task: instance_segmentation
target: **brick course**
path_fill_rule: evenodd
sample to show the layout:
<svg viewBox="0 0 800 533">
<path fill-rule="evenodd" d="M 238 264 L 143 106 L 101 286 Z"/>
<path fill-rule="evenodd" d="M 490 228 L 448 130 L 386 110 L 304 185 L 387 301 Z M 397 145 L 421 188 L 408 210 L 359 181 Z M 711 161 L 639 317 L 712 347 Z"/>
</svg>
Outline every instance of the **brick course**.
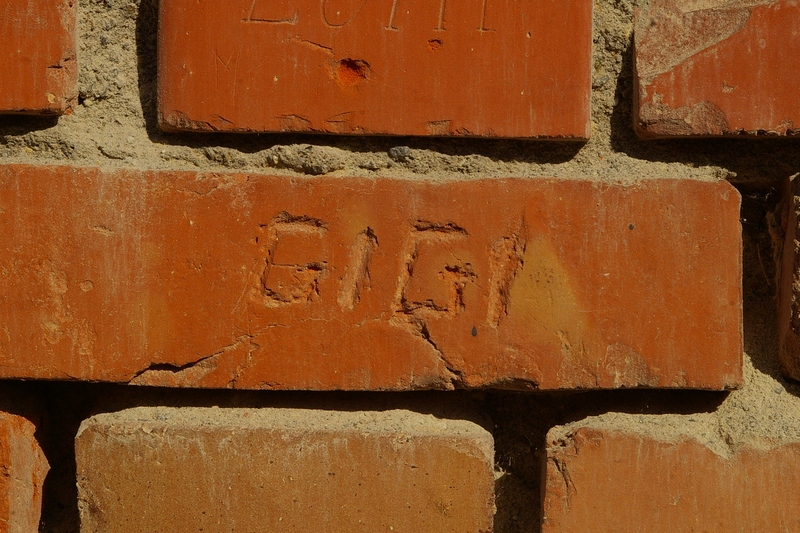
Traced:
<svg viewBox="0 0 800 533">
<path fill-rule="evenodd" d="M 741 280 L 739 194 L 727 184 L 663 180 L 627 185 L 598 185 L 583 181 L 489 180 L 437 184 L 388 180 L 321 178 L 308 180 L 259 176 L 158 172 L 102 173 L 95 169 L 8 167 L 0 168 L 0 230 L 6 237 L 0 247 L 7 275 L 0 280 L 0 312 L 9 318 L 0 346 L 7 355 L 0 377 L 99 380 L 147 385 L 262 389 L 365 390 L 505 386 L 549 389 L 572 388 L 667 387 L 725 389 L 741 383 Z"/>
</svg>

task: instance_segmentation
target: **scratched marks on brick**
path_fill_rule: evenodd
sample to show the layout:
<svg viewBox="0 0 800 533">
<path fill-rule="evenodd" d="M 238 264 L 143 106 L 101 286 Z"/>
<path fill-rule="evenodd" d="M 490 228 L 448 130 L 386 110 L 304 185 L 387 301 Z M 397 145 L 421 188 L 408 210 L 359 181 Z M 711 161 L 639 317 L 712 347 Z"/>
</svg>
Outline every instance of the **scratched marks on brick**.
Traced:
<svg viewBox="0 0 800 533">
<path fill-rule="evenodd" d="M 497 327 L 501 319 L 508 314 L 509 302 L 511 291 L 511 287 L 518 271 L 522 267 L 525 250 L 525 239 L 519 235 L 501 238 L 492 245 L 489 258 L 491 275 L 488 299 L 488 307 L 487 322 L 490 326 Z"/>
<path fill-rule="evenodd" d="M 252 293 L 254 298 L 261 301 L 266 307 L 274 307 L 312 302 L 319 298 L 319 284 L 321 277 L 328 274 L 327 262 L 320 258 L 319 252 L 326 230 L 321 220 L 305 216 L 294 216 L 283 211 L 267 225 L 262 227 L 258 239 L 264 253 L 263 269 L 258 277 L 258 281 Z"/>
<path fill-rule="evenodd" d="M 477 282 L 478 277 L 471 262 L 463 259 L 461 252 L 469 248 L 469 233 L 457 224 L 417 221 L 411 227 L 400 254 L 402 258 L 391 308 L 392 313 L 409 317 L 414 321 L 456 317 L 464 311 L 465 290 Z M 320 300 L 320 281 L 330 273 L 325 243 L 331 239 L 322 220 L 304 216 L 294 216 L 283 211 L 268 224 L 261 226 L 257 240 L 264 259 L 252 292 L 254 299 L 269 308 L 292 304 L 316 302 Z M 486 322 L 495 328 L 508 313 L 514 280 L 524 263 L 525 238 L 518 234 L 499 238 L 488 251 L 489 289 L 486 301 Z M 371 289 L 370 263 L 378 245 L 378 235 L 368 226 L 353 240 L 340 281 L 336 301 L 342 310 L 354 310 L 358 304 L 364 291 Z"/>
<path fill-rule="evenodd" d="M 301 178 L 161 172 L 104 172 L 95 169 L 10 166 L 1 172 L 4 209 L 15 217 L 0 217 L 1 271 L 0 378 L 74 379 L 158 383 L 174 386 L 320 390 L 401 390 L 456 387 L 600 388 L 653 386 L 725 389 L 739 383 L 741 363 L 741 263 L 730 250 L 742 245 L 738 196 L 729 184 L 675 180 L 604 186 L 577 180 L 485 180 L 443 183 L 351 178 Z M 92 325 L 91 355 L 81 356 L 72 337 L 81 319 Z M 97 238 L 98 221 L 114 231 L 111 237 Z M 186 194 L 200 183 L 214 194 Z M 131 200 L 132 180 L 142 192 Z"/>
<path fill-rule="evenodd" d="M 342 309 L 352 310 L 360 300 L 363 291 L 369 289 L 370 280 L 369 263 L 373 253 L 378 247 L 378 240 L 371 228 L 367 228 L 358 235 L 351 249 L 348 265 L 342 280 L 337 301 Z"/>
<path fill-rule="evenodd" d="M 654 0 L 637 10 L 635 25 L 635 60 L 637 76 L 637 132 L 644 137 L 711 136 L 734 135 L 794 135 L 800 132 L 800 105 L 796 97 L 796 80 L 800 72 L 800 35 L 796 30 L 800 22 L 800 6 L 793 0 Z"/>
<path fill-rule="evenodd" d="M 81 358 L 90 358 L 93 354 L 97 336 L 92 323 L 85 319 L 76 317 L 71 308 L 68 295 L 70 289 L 75 292 L 75 286 L 71 287 L 66 273 L 49 260 L 44 260 L 35 266 L 35 271 L 41 282 L 45 286 L 48 297 L 40 303 L 41 311 L 41 317 L 40 326 L 43 339 L 47 345 L 56 345 L 65 340 L 69 343 L 71 352 Z"/>
<path fill-rule="evenodd" d="M 322 6 L 322 19 L 325 24 L 332 28 L 340 28 L 352 22 L 363 10 L 368 0 L 321 0 Z"/>
<path fill-rule="evenodd" d="M 237 0 L 221 3 L 174 0 L 161 4 L 159 23 L 159 123 L 166 130 L 212 130 L 245 132 L 298 131 L 355 134 L 586 138 L 588 134 L 591 54 L 591 0 L 577 0 L 566 6 L 551 2 L 540 5 L 516 0 Z M 522 61 L 526 69 L 513 68 Z"/>
<path fill-rule="evenodd" d="M 252 0 L 249 10 L 241 20 L 246 23 L 254 23 L 295 25 L 299 22 L 300 9 L 293 7 L 294 2 L 290 0 Z"/>
<path fill-rule="evenodd" d="M 242 23 L 251 24 L 284 25 L 296 26 L 303 15 L 320 22 L 330 29 L 340 29 L 351 24 L 362 14 L 369 0 L 318 0 L 319 5 L 304 9 L 298 6 L 296 1 L 284 0 L 252 0 L 241 19 Z M 382 26 L 385 31 L 400 31 L 397 20 L 399 14 L 408 15 L 416 13 L 416 9 L 408 9 L 409 0 L 392 0 L 387 12 L 386 24 Z M 487 25 L 487 17 L 491 16 L 492 0 L 480 0 L 478 10 L 474 15 L 475 25 L 473 26 L 479 33 L 496 31 Z M 435 20 L 427 21 L 434 31 L 446 31 L 448 0 L 439 0 Z"/>
<path fill-rule="evenodd" d="M 683 6 L 677 0 L 654 0 L 648 6 L 646 12 L 641 11 L 637 14 L 635 39 L 638 58 L 644 59 L 637 61 L 637 75 L 646 83 L 659 74 L 667 72 L 687 59 L 729 37 L 742 28 L 749 18 L 749 11 L 738 6 L 731 8 L 724 6 L 717 6 L 712 9 L 695 9 L 695 6 Z"/>
<path fill-rule="evenodd" d="M 424 221 L 417 221 L 407 239 L 402 256 L 403 262 L 398 279 L 393 305 L 393 312 L 411 318 L 416 321 L 432 318 L 454 317 L 464 309 L 463 296 L 467 284 L 475 280 L 476 276 L 471 264 L 460 261 L 457 254 L 452 250 L 452 245 L 467 238 L 469 234 L 465 229 L 451 222 L 441 224 Z M 423 276 L 415 275 L 423 266 L 427 267 Z"/>
</svg>

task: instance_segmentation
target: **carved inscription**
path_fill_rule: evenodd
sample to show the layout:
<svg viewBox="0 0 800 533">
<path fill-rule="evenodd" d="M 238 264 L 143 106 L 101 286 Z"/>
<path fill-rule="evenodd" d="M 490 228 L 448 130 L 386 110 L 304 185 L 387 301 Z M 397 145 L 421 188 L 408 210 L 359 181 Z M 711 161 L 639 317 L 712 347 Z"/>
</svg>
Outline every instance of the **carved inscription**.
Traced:
<svg viewBox="0 0 800 533">
<path fill-rule="evenodd" d="M 265 257 L 262 271 L 255 289 L 255 297 L 263 302 L 265 306 L 272 307 L 313 302 L 319 297 L 319 282 L 321 277 L 327 273 L 327 262 L 317 255 L 321 249 L 326 230 L 321 220 L 303 216 L 293 216 L 283 211 L 267 225 L 262 227 L 260 234 L 257 238 Z"/>
<path fill-rule="evenodd" d="M 396 17 L 399 3 L 400 0 L 393 0 L 389 17 L 389 21 L 385 27 L 386 30 L 398 31 L 399 29 L 395 24 Z"/>
<path fill-rule="evenodd" d="M 438 24 L 436 28 L 437 31 L 444 31 L 445 29 L 444 25 L 445 21 L 446 4 L 447 0 L 441 0 L 439 14 L 439 19 Z"/>
<path fill-rule="evenodd" d="M 508 312 L 510 293 L 511 286 L 517 273 L 522 266 L 525 249 L 525 240 L 517 235 L 510 237 L 504 237 L 493 244 L 489 258 L 491 274 L 488 302 L 487 324 L 493 327 L 499 326 L 501 320 Z"/>
<path fill-rule="evenodd" d="M 465 310 L 465 292 L 479 281 L 472 264 L 462 259 L 460 253 L 469 237 L 467 230 L 452 222 L 438 223 L 417 220 L 411 227 L 400 254 L 401 261 L 395 290 L 389 306 L 393 323 L 411 327 L 419 333 L 429 320 L 455 318 Z M 296 216 L 283 211 L 268 224 L 261 226 L 256 240 L 259 245 L 261 266 L 257 268 L 251 292 L 253 300 L 269 308 L 298 304 L 313 304 L 331 297 L 320 294 L 320 281 L 330 274 L 326 248 L 327 229 L 322 220 L 306 216 Z M 523 236 L 514 234 L 499 239 L 489 246 L 488 292 L 486 322 L 490 327 L 497 327 L 508 312 L 512 284 L 522 266 L 526 243 Z M 371 289 L 370 263 L 379 245 L 378 235 L 368 226 L 354 238 L 338 284 L 336 301 L 341 310 L 350 311 L 356 309 L 365 292 Z"/>
<path fill-rule="evenodd" d="M 369 287 L 370 280 L 369 271 L 369 263 L 372 255 L 378 246 L 377 238 L 371 229 L 367 228 L 364 232 L 360 233 L 352 247 L 348 264 L 341 285 L 338 297 L 338 303 L 342 309 L 352 310 L 360 300 L 362 292 Z"/>
<path fill-rule="evenodd" d="M 422 260 L 421 255 L 424 249 L 445 248 L 448 244 L 468 238 L 468 233 L 464 229 L 452 223 L 442 224 L 421 221 L 416 223 L 407 241 L 403 254 L 404 262 L 401 269 L 393 304 L 393 312 L 414 316 L 419 319 L 453 317 L 459 314 L 464 309 L 463 294 L 467 284 L 476 278 L 471 265 L 457 261 L 442 265 L 436 276 L 446 289 L 442 299 L 427 297 L 424 290 L 413 296 L 409 295 L 415 269 Z"/>
<path fill-rule="evenodd" d="M 282 25 L 297 25 L 301 16 L 300 7 L 291 7 L 291 0 L 253 0 L 248 11 L 242 19 L 243 23 L 256 23 Z M 368 0 L 362 0 L 358 2 L 349 2 L 351 9 L 342 9 L 342 0 L 320 0 L 319 18 L 322 23 L 331 28 L 343 28 L 357 19 L 364 9 Z M 390 31 L 401 31 L 397 24 L 397 16 L 405 0 L 391 0 L 388 15 L 388 20 L 383 29 Z M 438 16 L 433 27 L 434 31 L 446 31 L 446 24 L 447 0 L 439 0 Z M 490 0 L 482 0 L 480 12 L 478 18 L 477 32 L 489 32 L 494 30 L 486 26 L 488 4 Z"/>
<path fill-rule="evenodd" d="M 487 4 L 489 0 L 483 0 L 482 3 L 481 18 L 481 22 L 479 28 L 478 26 L 478 31 L 483 32 L 491 32 L 495 30 L 486 27 L 487 8 Z"/>
<path fill-rule="evenodd" d="M 298 24 L 300 13 L 299 7 L 293 10 L 284 8 L 282 11 L 280 5 L 276 8 L 276 4 L 286 4 L 286 1 L 280 2 L 276 2 L 273 0 L 253 0 L 248 13 L 242 22 L 251 23 L 282 24 L 294 25 Z"/>
<path fill-rule="evenodd" d="M 235 53 L 231 53 L 225 60 L 220 55 L 216 48 L 214 51 L 215 61 L 214 65 L 215 69 L 215 88 L 220 89 L 220 79 L 225 80 L 232 80 L 231 87 L 232 92 L 231 97 L 235 99 L 236 79 L 237 79 L 236 74 L 238 63 Z"/>
<path fill-rule="evenodd" d="M 334 28 L 339 28 L 345 26 L 354 20 L 359 15 L 366 5 L 367 0 L 362 0 L 356 9 L 351 12 L 330 9 L 330 0 L 322 0 L 322 18 L 324 23 L 328 26 Z M 341 4 L 341 2 L 334 1 L 333 4 Z"/>
</svg>

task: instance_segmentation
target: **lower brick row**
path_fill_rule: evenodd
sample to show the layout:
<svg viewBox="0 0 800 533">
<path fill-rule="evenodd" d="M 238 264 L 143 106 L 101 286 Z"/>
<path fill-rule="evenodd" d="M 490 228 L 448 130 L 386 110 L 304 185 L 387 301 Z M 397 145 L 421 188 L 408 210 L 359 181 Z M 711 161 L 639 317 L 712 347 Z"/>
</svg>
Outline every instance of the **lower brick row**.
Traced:
<svg viewBox="0 0 800 533">
<path fill-rule="evenodd" d="M 495 472 L 492 434 L 476 422 L 402 410 L 374 412 L 298 409 L 141 408 L 97 415 L 84 421 L 76 439 L 77 476 L 82 533 L 128 533 L 162 531 L 300 531 L 489 532 L 493 530 Z M 800 519 L 795 503 L 800 500 L 800 444 L 790 444 L 768 450 L 744 448 L 722 457 L 689 436 L 675 439 L 578 425 L 562 438 L 548 437 L 543 506 L 543 532 L 799 531 Z M 49 467 L 34 437 L 34 425 L 18 416 L 1 415 L 0 426 L 0 530 L 18 533 L 37 532 L 43 481 Z"/>
</svg>

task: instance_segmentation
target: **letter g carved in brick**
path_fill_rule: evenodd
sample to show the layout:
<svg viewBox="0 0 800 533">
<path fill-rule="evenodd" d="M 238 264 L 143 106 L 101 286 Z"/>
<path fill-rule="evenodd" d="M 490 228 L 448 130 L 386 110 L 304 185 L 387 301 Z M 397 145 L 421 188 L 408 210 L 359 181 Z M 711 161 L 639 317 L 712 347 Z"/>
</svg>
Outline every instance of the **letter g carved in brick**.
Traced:
<svg viewBox="0 0 800 533">
<path fill-rule="evenodd" d="M 319 298 L 319 281 L 328 271 L 327 261 L 320 259 L 324 252 L 323 247 L 326 228 L 321 220 L 305 216 L 295 216 L 283 211 L 268 224 L 260 228 L 260 234 L 257 238 L 264 257 L 263 268 L 252 291 L 253 298 L 268 307 L 275 307 L 313 302 Z"/>
<path fill-rule="evenodd" d="M 407 240 L 403 256 L 404 263 L 399 276 L 393 306 L 393 312 L 414 316 L 418 319 L 453 317 L 461 313 L 464 307 L 464 291 L 468 283 L 473 282 L 477 277 L 470 263 L 458 257 L 451 244 L 468 237 L 467 231 L 453 223 L 439 224 L 418 220 Z"/>
</svg>

